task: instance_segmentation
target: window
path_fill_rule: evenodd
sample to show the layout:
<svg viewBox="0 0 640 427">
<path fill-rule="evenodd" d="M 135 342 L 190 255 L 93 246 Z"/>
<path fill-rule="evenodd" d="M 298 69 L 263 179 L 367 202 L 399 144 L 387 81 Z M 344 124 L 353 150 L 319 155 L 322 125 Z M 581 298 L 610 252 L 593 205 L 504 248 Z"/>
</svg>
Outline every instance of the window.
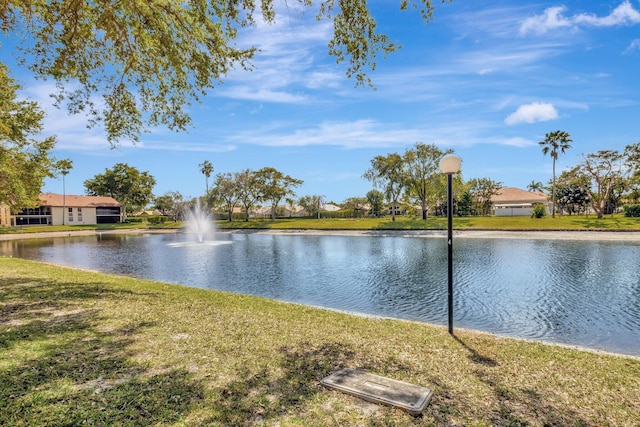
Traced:
<svg viewBox="0 0 640 427">
<path fill-rule="evenodd" d="M 82 208 L 77 208 L 77 214 L 78 222 L 82 222 L 83 218 L 82 217 Z"/>
<path fill-rule="evenodd" d="M 68 208 L 68 221 L 69 223 L 73 222 L 73 208 Z"/>
<path fill-rule="evenodd" d="M 18 215 L 27 216 L 42 216 L 51 215 L 51 208 L 47 206 L 43 206 L 38 208 L 34 208 L 22 209 L 18 214 Z"/>
<path fill-rule="evenodd" d="M 118 207 L 99 207 L 97 208 L 96 209 L 96 213 L 98 216 L 109 215 L 119 215 L 120 213 L 120 208 Z"/>
</svg>

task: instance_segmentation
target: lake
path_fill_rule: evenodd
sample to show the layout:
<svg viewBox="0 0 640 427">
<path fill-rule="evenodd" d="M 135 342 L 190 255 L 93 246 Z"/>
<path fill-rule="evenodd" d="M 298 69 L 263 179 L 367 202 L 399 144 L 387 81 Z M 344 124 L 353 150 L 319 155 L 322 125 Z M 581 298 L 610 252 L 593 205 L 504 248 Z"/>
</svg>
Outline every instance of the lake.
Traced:
<svg viewBox="0 0 640 427">
<path fill-rule="evenodd" d="M 273 299 L 351 312 L 447 325 L 447 254 L 446 239 L 438 237 L 362 236 L 242 233 L 217 233 L 214 240 L 196 244 L 188 233 L 170 234 L 110 235 L 0 242 L 0 254 L 201 288 L 255 295 Z M 454 244 L 454 327 L 478 330 L 505 336 L 572 345 L 640 356 L 640 243 L 572 240 L 456 238 Z"/>
</svg>

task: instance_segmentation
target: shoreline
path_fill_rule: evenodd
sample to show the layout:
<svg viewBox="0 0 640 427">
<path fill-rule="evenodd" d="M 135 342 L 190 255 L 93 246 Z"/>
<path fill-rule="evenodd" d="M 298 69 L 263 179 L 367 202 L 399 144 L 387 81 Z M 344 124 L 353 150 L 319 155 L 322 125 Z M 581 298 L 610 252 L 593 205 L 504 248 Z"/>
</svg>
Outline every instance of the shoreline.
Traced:
<svg viewBox="0 0 640 427">
<path fill-rule="evenodd" d="M 611 241 L 640 243 L 640 231 L 607 231 L 585 230 L 540 231 L 516 230 L 489 230 L 453 229 L 454 238 L 510 239 L 522 239 L 596 241 Z M 403 237 L 426 238 L 446 238 L 447 230 L 376 230 L 322 229 L 217 229 L 216 234 L 253 234 L 326 236 L 365 237 Z M 30 233 L 0 234 L 0 241 L 51 238 L 58 238 L 99 235 L 126 234 L 163 234 L 180 233 L 181 229 L 123 229 L 121 230 L 97 230 L 59 231 Z"/>
<path fill-rule="evenodd" d="M 101 235 L 124 234 L 148 234 L 175 233 L 180 231 L 177 229 L 122 229 L 120 230 L 78 230 L 60 231 L 24 233 L 0 234 L 0 241 L 19 240 L 56 238 L 75 237 Z"/>
<path fill-rule="evenodd" d="M 501 339 L 505 339 L 530 343 L 575 350 L 601 355 L 634 359 L 640 361 L 640 355 L 613 351 L 579 344 L 565 343 L 558 341 L 547 340 L 521 337 L 514 335 L 496 333 L 478 329 L 473 329 L 456 326 L 455 329 L 471 333 L 485 335 Z M 308 305 L 292 302 L 282 301 L 283 303 L 304 306 L 320 310 L 324 310 L 377 321 L 386 320 L 419 324 L 425 325 L 436 328 L 446 328 L 447 324 L 441 324 L 390 316 L 378 315 L 349 310 L 338 309 L 316 305 Z"/>
<path fill-rule="evenodd" d="M 485 230 L 462 229 L 453 229 L 454 238 L 517 239 L 566 240 L 603 241 L 619 241 L 640 243 L 640 231 L 599 231 L 591 230 L 579 231 L 575 230 L 565 231 Z M 444 238 L 448 235 L 446 230 L 337 230 L 295 229 L 278 230 L 268 229 L 254 229 L 250 230 L 238 229 L 216 231 L 221 234 L 239 234 L 243 233 L 250 234 L 293 235 L 325 235 L 353 237 L 363 236 L 384 237 Z"/>
</svg>

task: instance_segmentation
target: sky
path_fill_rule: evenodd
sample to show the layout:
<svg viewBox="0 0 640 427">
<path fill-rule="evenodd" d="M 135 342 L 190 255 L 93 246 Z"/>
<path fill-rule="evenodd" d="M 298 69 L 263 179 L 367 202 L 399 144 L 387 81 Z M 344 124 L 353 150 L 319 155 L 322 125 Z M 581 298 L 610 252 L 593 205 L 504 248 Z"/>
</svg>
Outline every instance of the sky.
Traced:
<svg viewBox="0 0 640 427">
<path fill-rule="evenodd" d="M 73 160 L 73 168 L 65 179 L 66 194 L 85 194 L 83 182 L 122 162 L 156 177 L 155 196 L 176 190 L 188 198 L 205 194 L 206 183 L 198 165 L 207 159 L 214 165 L 214 174 L 272 167 L 303 182 L 295 195 L 323 195 L 326 201 L 341 202 L 350 197 L 364 197 L 373 185 L 362 177 L 375 156 L 403 152 L 419 142 L 453 150 L 461 158 L 463 179 L 490 178 L 505 186 L 526 189 L 531 180 L 546 183 L 552 178 L 552 159 L 543 155 L 539 143 L 549 131 L 564 130 L 572 136 L 572 148 L 558 157 L 557 172 L 580 163 L 583 155 L 607 149 L 621 150 L 640 139 L 640 0 L 484 1 L 457 0 L 442 5 L 438 0 L 433 22 L 424 25 L 417 11 L 399 11 L 399 0 L 371 0 L 370 4 L 379 28 L 403 49 L 379 60 L 376 70 L 369 74 L 377 90 L 358 86 L 344 75 L 347 67 L 326 54 L 332 28 L 330 22 L 315 22 L 313 10 L 290 5 L 275 25 L 258 24 L 257 28 L 242 32 L 238 44 L 262 49 L 253 61 L 254 71 L 233 70 L 219 86 L 189 108 L 193 123 L 185 133 L 154 127 L 134 145 L 124 140 L 116 150 L 111 148 L 102 129 L 87 129 L 84 116 L 72 116 L 53 107 L 49 94 L 54 91 L 51 81 L 36 80 L 24 69 L 12 67 L 12 76 L 23 86 L 22 95 L 37 101 L 46 112 L 45 130 L 59 139 L 52 155 Z M 63 192 L 62 178 L 47 179 L 43 192 Z M 0 49 L 0 60 L 15 64 L 6 39 Z"/>
</svg>

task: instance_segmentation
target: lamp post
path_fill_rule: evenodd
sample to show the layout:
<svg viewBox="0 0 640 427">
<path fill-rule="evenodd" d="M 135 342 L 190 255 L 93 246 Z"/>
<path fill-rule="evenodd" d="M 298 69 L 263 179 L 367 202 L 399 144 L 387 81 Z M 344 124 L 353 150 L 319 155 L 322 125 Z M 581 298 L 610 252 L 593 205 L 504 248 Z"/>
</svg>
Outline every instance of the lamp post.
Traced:
<svg viewBox="0 0 640 427">
<path fill-rule="evenodd" d="M 453 234 L 452 230 L 453 216 L 453 203 L 452 180 L 452 175 L 460 171 L 461 159 L 457 156 L 453 155 L 449 155 L 442 158 L 439 165 L 441 172 L 447 175 L 447 206 L 448 232 L 447 236 L 448 254 L 448 332 L 453 335 L 453 257 L 452 242 Z"/>
<path fill-rule="evenodd" d="M 67 215 L 66 208 L 66 196 L 65 181 L 65 177 L 67 173 L 63 172 L 62 171 L 63 185 L 63 203 L 62 222 L 63 227 L 65 224 L 65 216 Z"/>
</svg>

